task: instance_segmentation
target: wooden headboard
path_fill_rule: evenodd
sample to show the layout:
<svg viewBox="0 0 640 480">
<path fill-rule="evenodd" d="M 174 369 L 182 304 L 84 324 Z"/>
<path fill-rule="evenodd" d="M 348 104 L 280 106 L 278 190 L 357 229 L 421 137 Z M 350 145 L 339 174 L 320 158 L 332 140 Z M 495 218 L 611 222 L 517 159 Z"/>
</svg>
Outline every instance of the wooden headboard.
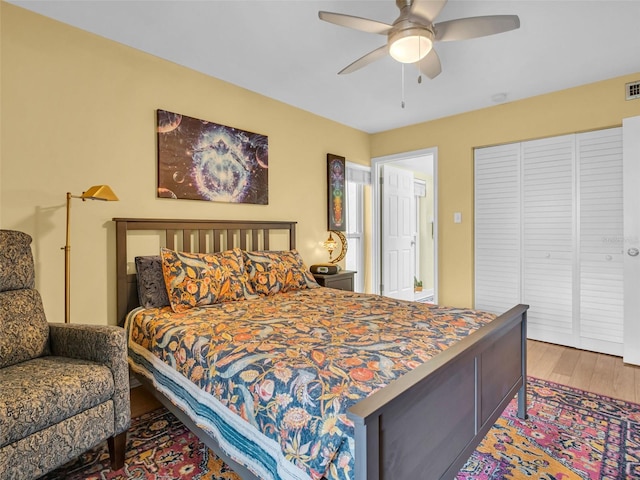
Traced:
<svg viewBox="0 0 640 480">
<path fill-rule="evenodd" d="M 274 236 L 284 234 L 287 239 L 284 249 L 292 249 L 296 247 L 296 222 L 274 221 L 190 220 L 146 219 L 113 218 L 116 226 L 117 290 L 117 313 L 118 323 L 122 324 L 128 312 L 139 305 L 138 299 L 136 275 L 129 266 L 132 262 L 128 248 L 129 232 L 145 232 L 158 235 L 158 243 L 167 248 L 190 252 L 207 253 L 218 252 L 236 247 L 246 250 L 269 250 Z M 136 252 L 135 255 L 159 255 L 158 248 L 154 251 Z"/>
</svg>

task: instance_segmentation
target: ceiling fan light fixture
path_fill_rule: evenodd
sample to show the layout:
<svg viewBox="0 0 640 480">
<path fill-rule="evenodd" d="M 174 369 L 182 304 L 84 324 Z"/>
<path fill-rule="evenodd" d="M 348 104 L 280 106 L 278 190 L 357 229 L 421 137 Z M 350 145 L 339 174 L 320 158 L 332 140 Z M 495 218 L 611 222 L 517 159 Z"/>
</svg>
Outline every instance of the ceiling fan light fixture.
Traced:
<svg viewBox="0 0 640 480">
<path fill-rule="evenodd" d="M 426 56 L 432 48 L 433 44 L 431 32 L 422 28 L 410 28 L 393 33 L 389 38 L 389 54 L 396 60 L 401 63 L 416 63 Z"/>
</svg>

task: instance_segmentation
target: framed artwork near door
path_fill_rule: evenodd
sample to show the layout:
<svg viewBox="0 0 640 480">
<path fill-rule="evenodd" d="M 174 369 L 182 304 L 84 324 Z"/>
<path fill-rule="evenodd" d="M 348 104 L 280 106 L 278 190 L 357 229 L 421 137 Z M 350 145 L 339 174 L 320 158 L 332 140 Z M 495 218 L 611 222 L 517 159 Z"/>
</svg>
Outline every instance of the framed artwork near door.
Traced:
<svg viewBox="0 0 640 480">
<path fill-rule="evenodd" d="M 339 231 L 346 231 L 346 213 L 345 190 L 346 169 L 345 158 L 332 154 L 327 154 L 327 173 L 328 195 L 328 230 Z"/>
</svg>

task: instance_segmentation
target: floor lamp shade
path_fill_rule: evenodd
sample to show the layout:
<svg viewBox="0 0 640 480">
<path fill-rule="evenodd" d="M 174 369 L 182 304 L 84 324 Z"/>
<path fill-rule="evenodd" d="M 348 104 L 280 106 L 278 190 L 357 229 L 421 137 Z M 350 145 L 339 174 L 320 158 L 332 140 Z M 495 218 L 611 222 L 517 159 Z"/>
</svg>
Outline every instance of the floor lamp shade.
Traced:
<svg viewBox="0 0 640 480">
<path fill-rule="evenodd" d="M 84 201 L 88 200 L 118 201 L 118 198 L 108 185 L 97 185 L 91 187 L 80 195 L 73 195 L 68 191 L 66 195 L 66 242 L 63 248 L 65 255 L 65 323 L 70 323 L 70 234 L 70 207 L 72 198 L 78 198 Z"/>
<path fill-rule="evenodd" d="M 98 185 L 91 187 L 80 196 L 83 200 L 90 199 L 94 200 L 113 201 L 118 201 L 119 199 L 108 185 Z"/>
</svg>

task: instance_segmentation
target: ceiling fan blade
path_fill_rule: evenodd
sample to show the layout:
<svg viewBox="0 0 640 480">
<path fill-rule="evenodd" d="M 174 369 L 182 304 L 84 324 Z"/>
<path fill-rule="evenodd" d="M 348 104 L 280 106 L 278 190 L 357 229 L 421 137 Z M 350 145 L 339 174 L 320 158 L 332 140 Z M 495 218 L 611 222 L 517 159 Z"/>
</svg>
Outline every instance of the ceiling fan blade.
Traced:
<svg viewBox="0 0 640 480">
<path fill-rule="evenodd" d="M 366 54 L 343 69 L 338 73 L 339 75 L 351 73 L 364 67 L 368 65 L 381 58 L 385 57 L 388 53 L 388 47 L 389 46 L 385 45 L 381 47 Z"/>
<path fill-rule="evenodd" d="M 392 26 L 378 21 L 368 19 L 344 14 L 322 11 L 320 11 L 318 15 L 321 20 L 338 25 L 370 33 L 385 34 L 392 28 Z"/>
<path fill-rule="evenodd" d="M 447 0 L 414 0 L 410 9 L 410 14 L 426 20 L 431 23 L 432 23 L 442 10 L 447 2 Z"/>
<path fill-rule="evenodd" d="M 442 69 L 440 60 L 438 54 L 433 47 L 428 54 L 424 58 L 418 62 L 418 67 L 421 73 L 422 73 L 431 79 L 433 79 L 441 73 Z"/>
<path fill-rule="evenodd" d="M 520 21 L 518 15 L 494 15 L 492 16 L 486 16 L 463 18 L 442 22 L 434 25 L 435 35 L 436 41 L 452 41 L 463 40 L 486 36 L 505 32 L 516 29 L 520 27 Z"/>
</svg>

